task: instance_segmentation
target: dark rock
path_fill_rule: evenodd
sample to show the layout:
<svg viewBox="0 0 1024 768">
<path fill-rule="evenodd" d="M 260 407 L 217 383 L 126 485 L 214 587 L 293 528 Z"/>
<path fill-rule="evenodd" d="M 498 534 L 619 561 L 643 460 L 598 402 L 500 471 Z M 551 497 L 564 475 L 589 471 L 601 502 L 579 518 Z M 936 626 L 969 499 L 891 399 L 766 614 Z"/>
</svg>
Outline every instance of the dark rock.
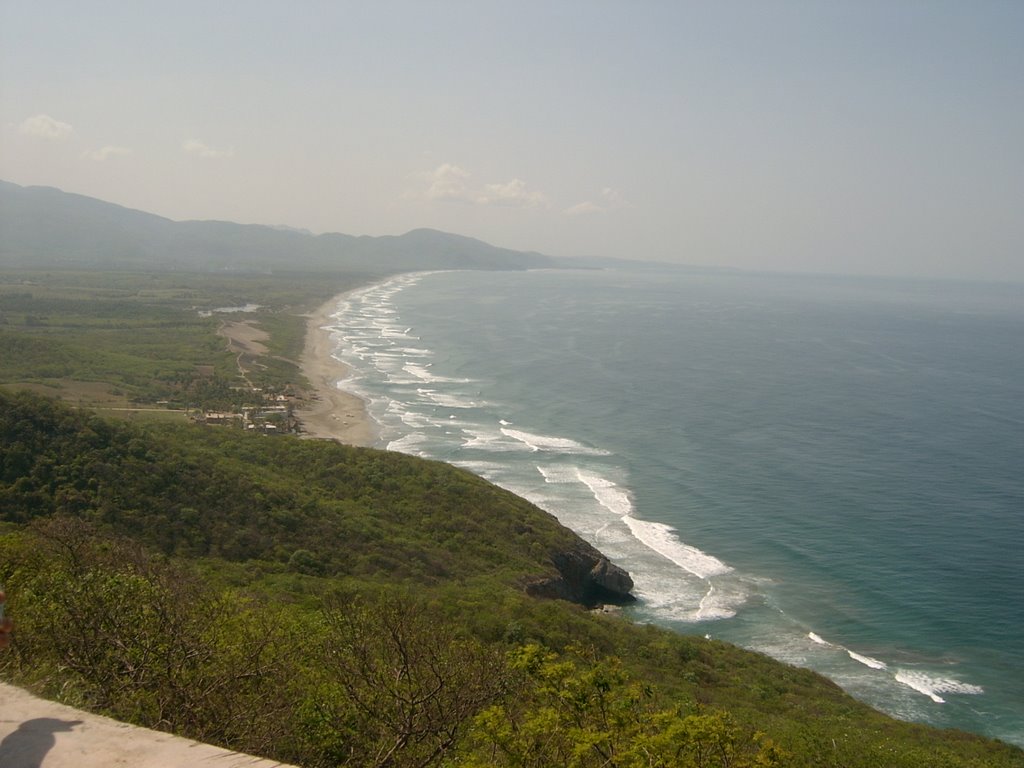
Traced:
<svg viewBox="0 0 1024 768">
<path fill-rule="evenodd" d="M 631 578 L 625 570 L 613 564 L 597 550 L 582 541 L 579 546 L 571 550 L 554 553 L 551 558 L 552 563 L 558 571 L 558 575 L 530 583 L 526 588 L 527 593 L 534 596 L 565 600 L 591 607 L 602 603 L 625 604 L 636 600 L 630 593 L 634 585 Z"/>
<path fill-rule="evenodd" d="M 602 557 L 590 572 L 590 578 L 593 585 L 614 594 L 628 595 L 633 588 L 634 584 L 629 574 L 625 570 Z"/>
</svg>

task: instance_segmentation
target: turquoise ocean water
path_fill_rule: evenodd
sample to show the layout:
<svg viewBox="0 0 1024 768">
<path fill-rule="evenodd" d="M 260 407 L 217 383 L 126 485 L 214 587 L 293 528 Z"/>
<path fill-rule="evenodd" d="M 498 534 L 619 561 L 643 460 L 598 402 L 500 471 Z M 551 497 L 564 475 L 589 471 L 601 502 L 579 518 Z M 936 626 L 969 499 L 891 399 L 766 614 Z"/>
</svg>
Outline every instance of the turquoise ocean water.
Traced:
<svg viewBox="0 0 1024 768">
<path fill-rule="evenodd" d="M 381 446 L 462 465 L 553 513 L 631 572 L 637 585 L 633 619 L 724 639 L 821 672 L 856 696 L 897 717 L 980 732 L 1024 746 L 1024 287 L 874 279 L 639 269 L 598 271 L 446 272 L 404 275 L 347 296 L 334 320 L 339 357 L 353 372 L 343 386 L 364 396 L 381 430 Z"/>
</svg>

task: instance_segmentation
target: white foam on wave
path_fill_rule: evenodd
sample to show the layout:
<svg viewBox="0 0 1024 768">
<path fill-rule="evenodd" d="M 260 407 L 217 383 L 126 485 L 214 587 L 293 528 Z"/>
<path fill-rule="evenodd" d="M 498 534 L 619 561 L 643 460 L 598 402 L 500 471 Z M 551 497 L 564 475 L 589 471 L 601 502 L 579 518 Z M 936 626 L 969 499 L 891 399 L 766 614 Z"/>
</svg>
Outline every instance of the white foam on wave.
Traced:
<svg viewBox="0 0 1024 768">
<path fill-rule="evenodd" d="M 610 480 L 596 473 L 577 469 L 578 479 L 589 488 L 597 501 L 601 506 L 618 516 L 623 517 L 631 514 L 634 508 L 629 493 Z"/>
<path fill-rule="evenodd" d="M 337 354 L 344 356 L 354 350 L 361 350 L 364 355 L 372 356 L 375 355 L 388 355 L 390 349 L 390 345 L 381 345 L 378 337 L 354 337 L 342 339 L 344 343 L 341 348 L 337 350 Z"/>
<path fill-rule="evenodd" d="M 367 318 L 365 323 L 360 323 L 354 322 L 354 318 L 345 318 L 345 322 L 338 316 L 335 323 L 326 327 L 334 333 L 340 334 L 344 338 L 362 339 L 379 338 L 379 329 L 373 325 L 371 319 Z"/>
<path fill-rule="evenodd" d="M 463 441 L 462 448 L 493 452 L 502 452 L 518 449 L 519 444 L 511 442 L 506 437 L 496 430 L 490 430 L 467 426 L 462 429 L 466 436 Z"/>
<path fill-rule="evenodd" d="M 399 371 L 403 362 L 402 356 L 390 353 L 386 351 L 371 350 L 368 358 L 372 365 L 379 371 Z"/>
<path fill-rule="evenodd" d="M 469 383 L 472 381 L 467 378 L 455 378 L 433 374 L 429 369 L 429 364 L 425 365 L 421 365 L 412 363 L 408 363 L 403 366 L 403 370 L 424 382 L 431 383 Z"/>
<path fill-rule="evenodd" d="M 502 427 L 501 432 L 506 435 L 525 444 L 534 452 L 542 451 L 554 453 L 590 455 L 609 455 L 608 451 L 592 448 L 569 438 L 534 434 L 529 432 Z"/>
<path fill-rule="evenodd" d="M 418 388 L 417 393 L 423 398 L 443 407 L 467 409 L 480 407 L 486 404 L 485 403 L 464 398 L 452 394 L 440 392 L 432 389 L 424 388 Z"/>
<path fill-rule="evenodd" d="M 685 569 L 674 566 L 670 568 L 658 567 L 650 566 L 633 574 L 635 583 L 634 593 L 641 601 L 645 609 L 664 619 L 688 623 L 718 621 L 734 617 L 750 597 L 749 585 L 746 580 L 730 574 L 706 579 L 699 578 Z"/>
<path fill-rule="evenodd" d="M 704 591 L 701 587 L 702 582 L 696 582 L 692 576 L 681 571 L 677 571 L 675 577 L 663 575 L 657 576 L 641 573 L 632 574 L 635 582 L 634 593 L 642 602 L 646 609 L 657 615 L 660 620 L 668 619 L 674 621 L 690 623 L 698 621 L 697 615 L 698 607 Z"/>
<path fill-rule="evenodd" d="M 620 518 L 631 514 L 634 508 L 629 492 L 614 482 L 595 472 L 584 470 L 575 465 L 535 465 L 547 484 L 582 484 L 587 488 L 600 506 Z"/>
<path fill-rule="evenodd" d="M 950 678 L 935 676 L 925 672 L 914 670 L 898 669 L 894 677 L 897 681 L 930 698 L 936 703 L 946 703 L 944 699 L 938 694 L 952 694 L 979 695 L 985 692 L 982 687 L 966 683 Z"/>
<path fill-rule="evenodd" d="M 375 315 L 380 314 L 394 314 L 395 310 L 390 304 L 392 297 L 404 289 L 417 283 L 430 272 L 407 274 L 365 287 L 347 294 L 338 314 L 358 308 L 359 314 Z"/>
<path fill-rule="evenodd" d="M 883 670 L 889 668 L 886 663 L 874 658 L 857 653 L 849 649 L 845 649 L 850 658 L 872 669 Z"/>
<path fill-rule="evenodd" d="M 730 573 L 733 569 L 716 558 L 680 541 L 672 527 L 662 523 L 640 520 L 630 516 L 623 516 L 623 520 L 635 537 L 650 549 L 656 552 L 690 573 L 702 579 Z"/>
<path fill-rule="evenodd" d="M 640 520 L 633 517 L 634 505 L 629 491 L 598 472 L 573 465 L 546 464 L 535 466 L 548 485 L 583 484 L 600 507 L 613 515 L 623 524 L 622 535 L 666 559 L 681 569 L 678 577 L 670 577 L 662 571 L 657 578 L 647 578 L 648 574 L 636 573 L 637 592 L 649 606 L 678 620 L 701 621 L 731 618 L 747 598 L 747 592 L 740 584 L 729 582 L 712 584 L 710 578 L 731 573 L 733 569 L 712 556 L 680 541 L 676 530 L 665 524 Z M 606 522 L 594 535 L 614 536 L 615 526 Z M 702 585 L 693 583 L 694 577 L 706 583 Z"/>
<path fill-rule="evenodd" d="M 423 436 L 418 433 L 413 432 L 398 439 L 390 442 L 387 446 L 387 450 L 419 456 L 423 456 L 423 446 L 426 440 Z"/>
<path fill-rule="evenodd" d="M 414 410 L 407 410 L 402 407 L 396 408 L 388 407 L 388 413 L 397 415 L 403 424 L 410 428 L 418 430 L 429 429 L 437 430 L 442 429 L 447 430 L 453 426 L 451 419 L 440 418 Z"/>
<path fill-rule="evenodd" d="M 400 418 L 403 423 L 412 428 L 420 428 L 433 426 L 433 421 L 422 414 L 410 411 L 405 411 L 400 413 Z"/>
<path fill-rule="evenodd" d="M 709 580 L 707 591 L 698 606 L 695 617 L 699 621 L 728 619 L 736 615 L 736 602 L 737 596 L 725 593 L 718 589 Z M 741 596 L 740 603 L 746 598 Z"/>
<path fill-rule="evenodd" d="M 383 325 L 379 329 L 381 338 L 390 339 L 419 340 L 418 337 L 410 335 L 412 328 L 399 329 L 399 327 Z"/>
<path fill-rule="evenodd" d="M 403 366 L 403 370 L 422 381 L 431 382 L 446 380 L 442 377 L 436 377 L 430 373 L 427 366 L 407 363 Z"/>
<path fill-rule="evenodd" d="M 830 643 L 814 632 L 808 632 L 807 636 L 815 643 L 822 646 L 830 648 L 834 648 L 844 652 L 853 660 L 858 662 L 872 669 L 881 670 L 887 669 L 888 665 L 884 662 L 879 660 L 856 652 L 843 646 Z"/>
<path fill-rule="evenodd" d="M 540 473 L 548 484 L 566 484 L 579 482 L 579 468 L 575 466 L 543 466 L 537 465 L 536 468 Z"/>
<path fill-rule="evenodd" d="M 378 372 L 382 375 L 382 381 L 397 387 L 414 387 L 422 382 L 407 376 L 399 375 L 394 373 L 390 373 L 378 368 Z"/>
</svg>

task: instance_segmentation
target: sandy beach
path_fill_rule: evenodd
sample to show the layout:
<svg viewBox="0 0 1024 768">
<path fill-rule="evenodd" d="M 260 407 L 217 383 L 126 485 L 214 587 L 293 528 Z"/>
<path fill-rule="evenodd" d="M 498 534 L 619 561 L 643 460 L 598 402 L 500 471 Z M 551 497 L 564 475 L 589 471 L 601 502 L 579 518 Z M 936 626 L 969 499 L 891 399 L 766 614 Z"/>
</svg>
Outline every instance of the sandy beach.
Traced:
<svg viewBox="0 0 1024 768">
<path fill-rule="evenodd" d="M 375 446 L 377 439 L 377 428 L 366 409 L 365 403 L 357 396 L 338 388 L 338 382 L 344 380 L 348 373 L 348 368 L 333 357 L 334 345 L 329 332 L 323 328 L 330 323 L 330 317 L 337 309 L 341 294 L 326 302 L 309 316 L 304 351 L 300 362 L 302 371 L 315 390 L 306 405 L 296 411 L 306 437 L 336 440 L 346 444 L 361 446 Z"/>
</svg>

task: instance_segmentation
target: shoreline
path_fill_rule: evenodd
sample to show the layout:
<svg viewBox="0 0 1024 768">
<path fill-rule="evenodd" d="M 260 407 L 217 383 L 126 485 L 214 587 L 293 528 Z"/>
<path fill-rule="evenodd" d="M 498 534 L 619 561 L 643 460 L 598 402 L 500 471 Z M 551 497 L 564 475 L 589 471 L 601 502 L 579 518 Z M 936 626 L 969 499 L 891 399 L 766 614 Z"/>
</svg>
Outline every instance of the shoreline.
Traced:
<svg viewBox="0 0 1024 768">
<path fill-rule="evenodd" d="M 309 439 L 330 439 L 349 445 L 364 447 L 376 447 L 379 439 L 378 427 L 369 414 L 364 400 L 353 393 L 345 391 L 337 386 L 349 375 L 349 368 L 333 357 L 334 345 L 329 331 L 325 329 L 348 290 L 333 297 L 308 315 L 305 345 L 300 361 L 300 368 L 312 387 L 312 392 L 306 402 L 294 413 L 302 428 L 302 437 Z"/>
</svg>

